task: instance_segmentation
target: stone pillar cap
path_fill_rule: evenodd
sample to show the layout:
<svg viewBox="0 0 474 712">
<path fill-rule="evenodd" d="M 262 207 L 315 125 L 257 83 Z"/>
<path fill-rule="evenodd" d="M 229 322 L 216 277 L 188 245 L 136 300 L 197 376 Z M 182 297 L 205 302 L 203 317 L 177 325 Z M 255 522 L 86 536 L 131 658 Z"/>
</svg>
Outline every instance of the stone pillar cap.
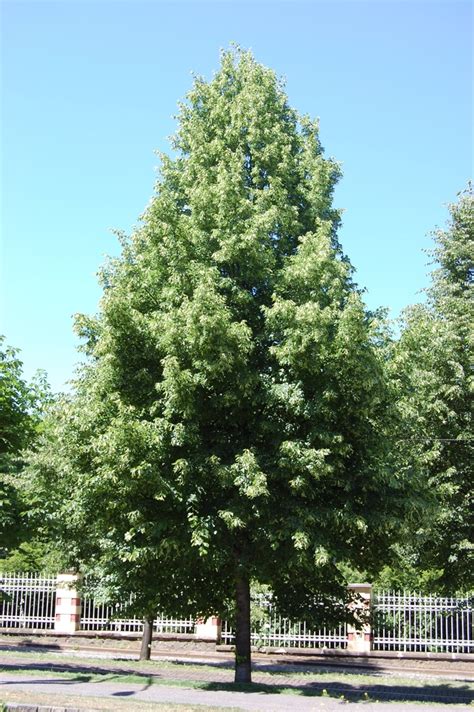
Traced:
<svg viewBox="0 0 474 712">
<path fill-rule="evenodd" d="M 350 583 L 352 584 L 348 584 L 348 588 L 353 590 L 366 591 L 368 592 L 372 590 L 372 584 L 368 583 Z"/>
<path fill-rule="evenodd" d="M 70 584 L 79 582 L 82 578 L 81 574 L 75 573 L 62 573 L 57 575 L 56 580 L 57 584 L 62 584 L 66 583 Z"/>
<path fill-rule="evenodd" d="M 355 582 L 357 583 L 352 583 L 348 584 L 348 587 L 372 587 L 372 585 L 371 583 L 363 582 Z"/>
</svg>

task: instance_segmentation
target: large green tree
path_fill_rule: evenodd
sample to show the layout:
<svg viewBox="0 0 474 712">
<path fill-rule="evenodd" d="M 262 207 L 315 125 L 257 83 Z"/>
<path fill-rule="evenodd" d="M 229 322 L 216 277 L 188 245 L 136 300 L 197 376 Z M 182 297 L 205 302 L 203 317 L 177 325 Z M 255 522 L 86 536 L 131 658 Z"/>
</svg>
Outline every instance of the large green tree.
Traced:
<svg viewBox="0 0 474 712">
<path fill-rule="evenodd" d="M 332 206 L 332 193 L 340 172 L 337 164 L 323 155 L 316 123 L 290 109 L 281 82 L 246 51 L 223 52 L 221 67 L 210 83 L 198 78 L 181 109 L 172 157 L 162 156 L 161 174 L 141 224 L 129 239 L 122 238 L 124 252 L 103 271 L 104 294 L 98 318 L 79 317 L 77 324 L 90 360 L 77 381 L 74 395 L 60 404 L 54 424 L 32 467 L 37 493 L 42 487 L 53 502 L 48 514 L 72 559 L 97 571 L 108 590 L 123 595 L 134 591 L 136 607 L 148 618 L 155 610 L 198 615 L 221 611 L 233 598 L 236 611 L 236 681 L 250 680 L 249 583 L 254 579 L 270 585 L 281 612 L 329 621 L 330 614 L 343 615 L 333 598 L 345 599 L 345 581 L 339 565 L 346 560 L 368 570 L 384 560 L 388 539 L 397 533 L 409 500 L 406 481 L 392 470 L 385 434 L 391 408 L 376 320 L 366 311 L 337 238 L 339 214 Z"/>
<path fill-rule="evenodd" d="M 418 471 L 433 496 L 428 516 L 420 520 L 411 554 L 417 568 L 432 569 L 438 576 L 438 585 L 450 590 L 469 589 L 474 585 L 472 470 L 474 455 L 473 415 L 474 369 L 474 197 L 470 185 L 460 196 L 458 202 L 450 206 L 450 221 L 446 229 L 436 231 L 433 255 L 436 264 L 425 304 L 407 309 L 400 339 L 395 348 L 391 367 L 398 394 L 401 427 L 398 432 L 399 440 L 400 466 L 410 472 Z"/>
</svg>

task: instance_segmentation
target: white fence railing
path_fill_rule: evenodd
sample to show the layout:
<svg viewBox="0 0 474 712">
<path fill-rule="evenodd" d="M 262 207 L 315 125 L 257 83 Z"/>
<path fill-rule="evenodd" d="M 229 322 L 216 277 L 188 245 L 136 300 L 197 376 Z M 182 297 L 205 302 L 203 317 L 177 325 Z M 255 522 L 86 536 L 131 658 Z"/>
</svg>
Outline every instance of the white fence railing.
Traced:
<svg viewBox="0 0 474 712">
<path fill-rule="evenodd" d="M 253 612 L 252 618 L 251 641 L 253 645 L 260 647 L 329 648 L 345 648 L 347 644 L 347 626 L 343 624 L 334 629 L 324 628 L 314 630 L 304 621 L 293 621 L 279 615 L 272 603 L 271 594 L 258 594 L 252 596 Z M 222 643 L 233 644 L 235 637 L 234 630 L 228 621 L 224 621 L 222 628 Z"/>
<path fill-rule="evenodd" d="M 47 576 L 33 572 L 24 573 L 0 573 L 0 628 L 43 629 L 54 629 L 55 621 L 57 581 L 56 576 Z M 82 599 L 82 606 L 80 630 L 95 631 L 142 632 L 143 622 L 140 618 L 119 615 L 124 606 L 109 604 L 97 604 L 91 596 L 85 595 Z M 194 633 L 195 623 L 193 619 L 180 619 L 158 616 L 154 622 L 154 632 L 159 633 Z"/>
<path fill-rule="evenodd" d="M 143 620 L 136 617 L 126 617 L 121 615 L 121 611 L 124 607 L 119 604 L 96 604 L 93 598 L 89 596 L 85 596 L 82 601 L 82 605 L 81 622 L 80 626 L 81 630 L 92 631 L 139 632 L 143 630 Z M 195 624 L 195 620 L 191 619 L 180 619 L 158 616 L 154 621 L 153 628 L 155 633 L 186 633 L 190 634 L 194 633 Z"/>
<path fill-rule="evenodd" d="M 474 653 L 474 596 L 450 597 L 427 596 L 415 593 L 386 591 L 375 594 L 372 601 L 372 637 L 374 650 L 396 651 Z M 56 577 L 33 573 L 0 573 L 0 628 L 43 629 L 55 629 Z M 332 648 L 341 649 L 347 646 L 347 629 L 344 624 L 334 629 L 312 629 L 303 621 L 295 621 L 279 616 L 268 594 L 253 595 L 252 643 L 260 647 Z M 86 594 L 82 597 L 81 630 L 92 631 L 141 632 L 144 623 L 138 618 L 128 616 L 123 605 L 98 604 Z M 194 619 L 178 619 L 158 616 L 154 622 L 155 633 L 195 633 Z M 222 643 L 234 643 L 234 632 L 229 621 L 224 621 L 222 627 Z"/>
<path fill-rule="evenodd" d="M 373 650 L 402 651 L 448 652 L 467 653 L 474 652 L 474 597 L 440 597 L 413 593 L 384 591 L 376 594 L 374 598 L 372 612 Z"/>
<path fill-rule="evenodd" d="M 55 615 L 56 583 L 56 577 L 47 576 L 37 573 L 28 572 L 24 573 L 0 573 L 0 627 L 35 629 L 54 629 Z"/>
</svg>

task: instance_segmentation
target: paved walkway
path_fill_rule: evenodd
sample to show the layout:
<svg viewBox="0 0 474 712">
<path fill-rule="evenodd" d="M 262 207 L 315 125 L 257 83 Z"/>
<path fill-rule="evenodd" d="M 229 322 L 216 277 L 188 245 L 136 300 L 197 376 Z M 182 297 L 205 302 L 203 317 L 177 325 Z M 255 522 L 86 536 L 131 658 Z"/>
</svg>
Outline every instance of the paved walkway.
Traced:
<svg viewBox="0 0 474 712">
<path fill-rule="evenodd" d="M 0 699 L 2 688 L 32 693 L 32 698 L 37 693 L 77 695 L 84 697 L 105 697 L 126 700 L 175 704 L 184 704 L 227 707 L 253 712 L 287 712 L 292 709 L 304 712 L 341 712 L 353 708 L 352 703 L 330 698 L 319 698 L 281 694 L 253 692 L 234 692 L 218 690 L 213 691 L 171 687 L 151 684 L 149 680 L 142 684 L 101 682 L 76 682 L 52 675 L 48 677 L 31 675 L 23 676 L 8 674 L 0 674 Z M 363 702 L 360 706 L 362 712 L 419 712 L 423 710 L 446 710 L 446 702 L 439 704 L 431 702 L 426 707 L 410 702 Z M 472 706 L 464 703 L 447 708 L 457 712 L 472 710 Z"/>
</svg>

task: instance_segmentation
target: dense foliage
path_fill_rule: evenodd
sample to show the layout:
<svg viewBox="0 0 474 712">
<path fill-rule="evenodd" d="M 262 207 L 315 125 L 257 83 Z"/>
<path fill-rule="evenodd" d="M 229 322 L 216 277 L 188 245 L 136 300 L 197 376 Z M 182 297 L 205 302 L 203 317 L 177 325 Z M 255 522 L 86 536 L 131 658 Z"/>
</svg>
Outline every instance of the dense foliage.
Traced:
<svg viewBox="0 0 474 712">
<path fill-rule="evenodd" d="M 396 383 L 401 427 L 398 433 L 402 466 L 421 475 L 433 497 L 430 510 L 420 523 L 413 545 L 408 553 L 416 570 L 430 570 L 438 580 L 436 585 L 452 590 L 472 588 L 474 584 L 472 470 L 474 450 L 473 419 L 474 369 L 474 198 L 470 186 L 450 208 L 450 223 L 446 229 L 435 232 L 436 248 L 433 253 L 436 263 L 426 304 L 407 309 L 401 337 L 395 347 L 392 369 Z"/>
<path fill-rule="evenodd" d="M 26 536 L 25 527 L 25 505 L 18 487 L 18 476 L 23 466 L 22 451 L 31 445 L 37 433 L 41 412 L 48 390 L 44 375 L 40 373 L 32 384 L 28 384 L 23 377 L 22 366 L 17 350 L 4 344 L 5 338 L 0 335 L 0 554 L 4 556 L 13 547 L 22 541 L 22 537 Z"/>
</svg>

